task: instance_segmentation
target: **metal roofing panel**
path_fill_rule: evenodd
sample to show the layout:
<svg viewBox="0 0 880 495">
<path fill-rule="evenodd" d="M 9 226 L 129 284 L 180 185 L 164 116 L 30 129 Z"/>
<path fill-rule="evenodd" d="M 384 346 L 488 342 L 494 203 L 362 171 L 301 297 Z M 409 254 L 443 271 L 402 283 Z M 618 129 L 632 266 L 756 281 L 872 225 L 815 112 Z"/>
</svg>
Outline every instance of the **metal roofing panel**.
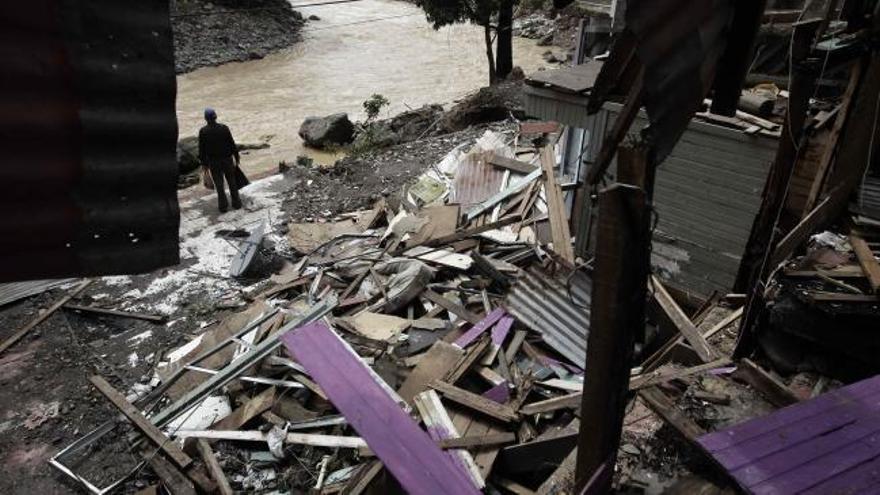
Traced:
<svg viewBox="0 0 880 495">
<path fill-rule="evenodd" d="M 26 2 L 4 2 L 0 8 L 0 52 L 5 62 L 0 80 L 0 143 L 5 151 L 0 177 L 6 191 L 0 201 L 4 215 L 0 219 L 1 253 L 0 280 L 143 272 L 178 262 L 178 225 L 175 98 L 176 92 L 168 1 L 122 2 L 111 0 L 34 0 Z"/>
<path fill-rule="evenodd" d="M 513 286 L 505 300 L 506 309 L 523 324 L 542 335 L 543 340 L 552 348 L 574 364 L 583 368 L 586 358 L 587 339 L 589 332 L 591 293 L 591 278 L 581 271 L 573 272 L 571 276 L 551 276 L 535 270 L 524 273 Z"/>
<path fill-rule="evenodd" d="M 454 190 L 452 196 L 452 201 L 461 204 L 463 208 L 480 203 L 488 199 L 500 191 L 504 176 L 504 169 L 492 165 L 478 153 L 467 153 L 457 169 L 453 181 Z"/>
<path fill-rule="evenodd" d="M 18 282 L 0 284 L 0 306 L 5 305 L 30 296 L 35 295 L 56 287 L 76 281 L 73 279 L 55 279 L 53 280 L 37 280 Z"/>
</svg>

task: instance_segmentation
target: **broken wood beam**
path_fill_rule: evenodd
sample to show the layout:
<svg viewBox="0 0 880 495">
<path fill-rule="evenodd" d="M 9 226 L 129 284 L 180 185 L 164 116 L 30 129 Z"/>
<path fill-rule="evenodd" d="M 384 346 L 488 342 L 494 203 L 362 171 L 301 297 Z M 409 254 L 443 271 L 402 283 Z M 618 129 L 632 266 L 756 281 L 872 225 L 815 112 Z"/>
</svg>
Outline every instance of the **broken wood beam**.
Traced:
<svg viewBox="0 0 880 495">
<path fill-rule="evenodd" d="M 233 495 L 233 491 L 215 455 L 207 441 L 203 439 L 198 439 L 196 445 L 209 473 L 217 485 L 220 495 Z"/>
<path fill-rule="evenodd" d="M 467 351 L 443 377 L 443 381 L 452 384 L 454 384 L 472 368 L 480 359 L 490 345 L 491 341 L 487 336 L 483 336 L 477 344 L 470 347 Z"/>
<path fill-rule="evenodd" d="M 654 298 L 666 315 L 672 322 L 681 334 L 694 349 L 700 358 L 705 362 L 710 362 L 717 358 L 717 354 L 706 341 L 699 331 L 671 296 L 662 283 L 655 275 L 651 277 Z"/>
<path fill-rule="evenodd" d="M 105 308 L 68 303 L 63 306 L 64 309 L 80 312 L 94 313 L 96 314 L 136 319 L 160 323 L 166 321 L 166 317 L 162 315 L 156 315 L 133 312 L 117 310 Z"/>
<path fill-rule="evenodd" d="M 14 333 L 0 344 L 0 354 L 15 344 L 35 327 L 44 321 L 60 308 L 69 302 L 73 298 L 80 294 L 92 281 L 90 278 L 81 283 L 46 310 L 41 312 L 36 318 Z"/>
<path fill-rule="evenodd" d="M 629 389 L 633 391 L 667 382 L 673 380 L 683 378 L 705 372 L 714 369 L 730 365 L 731 359 L 724 357 L 711 362 L 683 369 L 660 369 L 634 377 L 630 380 Z"/>
<path fill-rule="evenodd" d="M 461 357 L 466 354 L 458 347 L 438 339 L 422 357 L 416 366 L 410 373 L 399 388 L 398 393 L 407 403 L 411 404 L 415 396 L 428 388 L 428 384 L 433 381 L 444 377 L 456 364 Z"/>
<path fill-rule="evenodd" d="M 764 396 L 769 402 L 778 407 L 785 407 L 799 402 L 797 396 L 784 384 L 748 358 L 744 358 L 739 363 L 733 376 L 747 383 Z"/>
<path fill-rule="evenodd" d="M 489 164 L 515 172 L 523 174 L 528 174 L 533 172 L 540 167 L 523 161 L 505 157 L 494 153 L 490 153 L 487 160 Z"/>
<path fill-rule="evenodd" d="M 435 390 L 428 390 L 415 396 L 413 401 L 430 436 L 436 441 L 460 439 L 460 435 Z M 452 453 L 466 469 L 468 474 L 477 489 L 485 488 L 485 482 L 471 454 L 466 450 L 459 448 Z"/>
<path fill-rule="evenodd" d="M 518 414 L 511 407 L 503 405 L 476 394 L 439 380 L 436 380 L 430 384 L 430 387 L 442 393 L 445 398 L 465 407 L 503 422 L 510 423 L 519 419 Z"/>
<path fill-rule="evenodd" d="M 644 331 L 646 298 L 650 251 L 650 218 L 649 195 L 645 192 L 652 189 L 653 174 L 645 182 L 645 189 L 627 185 L 615 184 L 600 193 L 597 241 L 590 320 L 590 331 L 588 337 L 575 482 L 578 492 L 601 464 L 609 460 L 614 465 L 621 435 L 626 405 L 633 349 L 637 335 Z M 637 146 L 634 153 L 627 153 L 628 159 L 648 160 L 649 150 L 643 146 Z M 643 169 L 650 173 L 653 163 Z"/>
<path fill-rule="evenodd" d="M 662 418 L 677 431 L 687 440 L 695 445 L 696 439 L 706 433 L 705 430 L 698 425 L 683 413 L 664 392 L 657 387 L 653 386 L 639 391 L 639 395 L 652 410 Z"/>
<path fill-rule="evenodd" d="M 422 296 L 429 300 L 429 301 L 442 307 L 450 313 L 462 318 L 472 324 L 477 324 L 483 319 L 462 306 L 446 298 L 431 289 L 423 291 Z"/>
<path fill-rule="evenodd" d="M 571 394 L 535 402 L 522 406 L 519 410 L 522 415 L 531 415 L 554 411 L 561 409 L 570 408 L 575 409 L 579 407 L 582 401 L 582 392 L 577 392 Z"/>
<path fill-rule="evenodd" d="M 872 251 L 864 239 L 852 233 L 849 237 L 850 244 L 854 252 L 863 271 L 869 282 L 872 292 L 877 293 L 880 288 L 880 266 Z"/>
<path fill-rule="evenodd" d="M 214 430 L 238 430 L 253 418 L 260 415 L 271 408 L 275 400 L 275 387 L 270 387 L 259 394 L 250 399 L 231 413 L 209 427 Z"/>
<path fill-rule="evenodd" d="M 491 433 L 483 435 L 465 436 L 454 438 L 447 438 L 437 441 L 438 445 L 444 449 L 448 449 L 463 448 L 467 449 L 472 448 L 478 448 L 508 444 L 516 442 L 516 435 L 513 433 L 506 432 L 504 433 Z"/>
<path fill-rule="evenodd" d="M 192 459 L 173 441 L 154 425 L 133 405 L 119 392 L 100 376 L 95 375 L 90 378 L 91 383 L 148 439 L 152 443 L 158 447 L 181 469 L 185 469 L 192 463 Z"/>
<path fill-rule="evenodd" d="M 561 189 L 556 179 L 555 171 L 556 159 L 553 147 L 548 145 L 541 149 L 541 160 L 547 205 L 553 245 L 553 250 L 566 262 L 573 266 L 575 261 L 569 225 Z"/>
</svg>

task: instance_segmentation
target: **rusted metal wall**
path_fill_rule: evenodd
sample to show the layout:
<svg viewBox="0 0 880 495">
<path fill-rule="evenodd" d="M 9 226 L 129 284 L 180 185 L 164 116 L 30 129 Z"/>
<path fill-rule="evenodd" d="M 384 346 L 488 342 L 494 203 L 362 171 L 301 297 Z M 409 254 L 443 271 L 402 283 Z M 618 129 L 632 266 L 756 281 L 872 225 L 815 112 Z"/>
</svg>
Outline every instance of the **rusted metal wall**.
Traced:
<svg viewBox="0 0 880 495">
<path fill-rule="evenodd" d="M 30 0 L 26 2 L 4 2 L 0 8 L 0 57 L 4 65 L 0 75 L 0 145 L 3 149 L 0 177 L 2 215 L 0 219 L 0 280 L 7 280 L 142 272 L 178 262 L 178 225 L 175 96 L 176 92 L 168 1 L 131 2 L 114 0 Z"/>
</svg>

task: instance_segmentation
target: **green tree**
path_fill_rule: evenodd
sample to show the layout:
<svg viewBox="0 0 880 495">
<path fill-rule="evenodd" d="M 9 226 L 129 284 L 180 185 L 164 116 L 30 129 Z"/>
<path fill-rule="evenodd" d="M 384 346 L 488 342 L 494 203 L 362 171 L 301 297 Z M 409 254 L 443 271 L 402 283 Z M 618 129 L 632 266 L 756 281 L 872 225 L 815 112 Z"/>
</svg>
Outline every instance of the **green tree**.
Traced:
<svg viewBox="0 0 880 495">
<path fill-rule="evenodd" d="M 417 4 L 425 11 L 428 20 L 435 29 L 454 23 L 471 22 L 483 27 L 489 70 L 490 83 L 494 83 L 507 77 L 513 69 L 512 36 L 513 12 L 516 0 L 416 0 Z"/>
</svg>

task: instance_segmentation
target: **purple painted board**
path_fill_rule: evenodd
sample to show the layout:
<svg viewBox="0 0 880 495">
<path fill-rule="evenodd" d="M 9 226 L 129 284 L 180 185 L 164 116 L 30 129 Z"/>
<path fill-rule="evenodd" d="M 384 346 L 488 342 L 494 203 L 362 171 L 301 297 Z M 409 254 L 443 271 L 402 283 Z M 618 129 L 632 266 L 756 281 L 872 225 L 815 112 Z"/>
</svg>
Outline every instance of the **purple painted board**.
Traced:
<svg viewBox="0 0 880 495">
<path fill-rule="evenodd" d="M 857 422 L 857 418 L 854 413 L 841 410 L 840 414 L 824 416 L 795 422 L 765 435 L 752 438 L 734 446 L 713 453 L 714 458 L 729 470 L 735 469 L 755 461 L 755 453 L 760 453 L 764 456 L 789 449 L 812 438 Z"/>
<path fill-rule="evenodd" d="M 834 477 L 845 474 L 849 470 L 880 455 L 880 436 L 872 436 L 807 463 L 778 477 L 750 487 L 751 491 L 756 494 L 764 495 L 784 493 L 797 493 Z"/>
<path fill-rule="evenodd" d="M 514 322 L 514 318 L 510 316 L 503 316 L 493 328 L 491 332 L 491 340 L 494 345 L 501 346 L 509 332 Z"/>
<path fill-rule="evenodd" d="M 453 344 L 463 349 L 469 345 L 479 337 L 484 332 L 501 319 L 506 313 L 502 308 L 496 308 L 480 321 L 458 338 Z"/>
<path fill-rule="evenodd" d="M 281 338 L 287 350 L 307 371 L 320 386 L 334 405 L 344 416 L 405 489 L 410 493 L 463 494 L 479 494 L 464 471 L 450 459 L 374 379 L 364 363 L 356 355 L 331 329 L 321 322 L 314 322 L 287 333 Z"/>
<path fill-rule="evenodd" d="M 821 395 L 814 399 L 783 408 L 768 416 L 753 419 L 727 429 L 701 436 L 699 442 L 704 448 L 711 452 L 726 448 L 751 438 L 763 435 L 797 420 L 820 415 L 831 409 L 841 405 L 850 405 L 861 402 L 871 402 L 871 397 L 880 395 L 880 377 L 876 377 Z"/>
<path fill-rule="evenodd" d="M 790 406 L 763 417 L 699 438 L 698 442 L 724 467 L 746 492 L 758 494 L 783 494 L 803 492 L 845 494 L 864 493 L 866 488 L 876 486 L 880 478 L 880 375 L 837 390 L 808 401 Z"/>
<path fill-rule="evenodd" d="M 509 400 L 510 394 L 510 385 L 506 380 L 501 383 L 493 387 L 482 394 L 483 397 L 501 404 L 505 404 Z"/>
<path fill-rule="evenodd" d="M 849 494 L 873 494 L 880 493 L 880 457 L 876 457 L 870 461 L 862 464 L 852 469 L 846 473 L 846 477 L 836 477 L 809 488 L 802 493 L 806 495 Z"/>
<path fill-rule="evenodd" d="M 731 474 L 743 485 L 751 486 L 778 476 L 829 453 L 845 448 L 852 443 L 872 434 L 880 433 L 880 422 L 875 422 L 873 426 L 867 422 L 847 426 L 832 434 L 822 435 L 814 437 L 808 442 L 801 443 L 798 447 L 777 452 L 736 470 L 730 470 Z"/>
</svg>

